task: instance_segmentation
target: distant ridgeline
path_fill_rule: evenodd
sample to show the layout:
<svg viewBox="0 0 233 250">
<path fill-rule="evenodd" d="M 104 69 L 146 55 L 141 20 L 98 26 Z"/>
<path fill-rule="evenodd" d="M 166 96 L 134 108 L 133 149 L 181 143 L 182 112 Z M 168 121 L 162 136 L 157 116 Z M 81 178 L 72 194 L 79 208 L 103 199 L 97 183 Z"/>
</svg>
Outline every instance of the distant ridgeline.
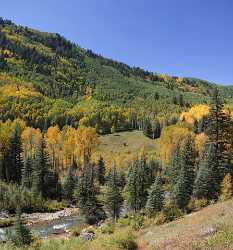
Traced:
<svg viewBox="0 0 233 250">
<path fill-rule="evenodd" d="M 27 125 L 46 131 L 49 126 L 57 125 L 61 128 L 68 124 L 74 127 L 81 125 L 95 127 L 98 133 L 102 134 L 133 129 L 144 130 L 145 134 L 154 138 L 159 137 L 162 127 L 176 123 L 180 113 L 194 104 L 207 103 L 213 90 L 217 85 L 198 79 L 175 77 L 149 72 L 137 67 L 131 67 L 123 63 L 108 59 L 94 53 L 90 50 L 86 50 L 67 40 L 58 34 L 47 33 L 16 25 L 10 21 L 0 18 L 0 120 L 13 120 L 19 118 L 25 121 Z M 218 86 L 223 97 L 230 103 L 233 93 L 233 87 Z"/>
</svg>

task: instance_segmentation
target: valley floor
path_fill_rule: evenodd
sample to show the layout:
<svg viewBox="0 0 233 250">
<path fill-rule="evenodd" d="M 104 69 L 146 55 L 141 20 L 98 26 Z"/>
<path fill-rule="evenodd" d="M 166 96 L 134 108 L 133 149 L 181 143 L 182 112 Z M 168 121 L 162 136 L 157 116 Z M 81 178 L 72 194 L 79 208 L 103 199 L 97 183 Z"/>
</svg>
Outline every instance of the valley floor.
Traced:
<svg viewBox="0 0 233 250">
<path fill-rule="evenodd" d="M 197 212 L 187 215 L 180 219 L 160 226 L 151 226 L 141 231 L 139 234 L 140 249 L 169 250 L 183 250 L 214 249 L 218 250 L 227 249 L 233 249 L 233 200 L 225 202 L 221 202 L 207 207 Z"/>
</svg>

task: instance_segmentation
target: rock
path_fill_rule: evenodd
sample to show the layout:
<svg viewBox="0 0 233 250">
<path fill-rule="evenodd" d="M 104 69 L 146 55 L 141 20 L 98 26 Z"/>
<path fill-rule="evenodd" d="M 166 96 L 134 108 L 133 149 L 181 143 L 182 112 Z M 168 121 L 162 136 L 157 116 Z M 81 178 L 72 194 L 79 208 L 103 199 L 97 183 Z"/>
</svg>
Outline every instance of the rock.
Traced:
<svg viewBox="0 0 233 250">
<path fill-rule="evenodd" d="M 79 237 L 80 237 L 86 240 L 94 240 L 95 238 L 95 234 L 90 232 L 81 232 Z"/>
<path fill-rule="evenodd" d="M 0 219 L 8 219 L 9 218 L 9 214 L 6 212 L 2 211 L 1 213 L 0 211 Z"/>
<path fill-rule="evenodd" d="M 205 237 L 213 235 L 217 232 L 217 229 L 213 227 L 209 227 L 207 228 L 203 230 L 202 229 L 201 236 Z"/>
</svg>

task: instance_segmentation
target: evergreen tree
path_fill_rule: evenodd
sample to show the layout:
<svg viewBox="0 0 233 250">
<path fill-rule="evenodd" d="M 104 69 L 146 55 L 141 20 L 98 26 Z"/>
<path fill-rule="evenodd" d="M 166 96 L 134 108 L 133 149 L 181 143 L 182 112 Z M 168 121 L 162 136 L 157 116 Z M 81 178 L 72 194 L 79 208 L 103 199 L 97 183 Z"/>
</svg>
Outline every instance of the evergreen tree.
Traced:
<svg viewBox="0 0 233 250">
<path fill-rule="evenodd" d="M 22 186 L 29 188 L 31 188 L 32 184 L 32 176 L 33 166 L 31 157 L 29 157 L 25 159 L 22 170 L 22 180 L 21 182 Z"/>
<path fill-rule="evenodd" d="M 102 157 L 100 157 L 97 164 L 96 169 L 96 171 L 97 179 L 100 185 L 104 185 L 105 181 L 105 165 L 104 161 Z"/>
<path fill-rule="evenodd" d="M 193 141 L 190 135 L 186 140 L 184 145 L 181 150 L 180 154 L 180 165 L 181 167 L 178 179 L 172 191 L 171 196 L 171 200 L 174 205 L 181 209 L 185 209 L 188 204 L 192 194 L 195 175 L 194 167 L 195 161 L 195 154 L 193 148 Z"/>
<path fill-rule="evenodd" d="M 210 111 L 208 118 L 208 126 L 206 130 L 209 139 L 209 143 L 213 144 L 214 154 L 214 158 L 212 163 L 216 169 L 214 171 L 218 173 L 215 175 L 220 190 L 220 185 L 225 173 L 229 171 L 229 134 L 228 132 L 232 122 L 230 117 L 224 110 L 224 102 L 221 97 L 217 88 L 216 88 L 213 95 L 212 99 L 212 103 Z"/>
<path fill-rule="evenodd" d="M 143 131 L 144 135 L 150 138 L 154 137 L 153 136 L 152 126 L 150 120 L 148 119 L 147 118 L 144 122 Z"/>
<path fill-rule="evenodd" d="M 147 199 L 146 208 L 147 209 L 149 213 L 155 213 L 161 211 L 163 207 L 164 197 L 164 193 L 162 187 L 162 181 L 160 176 L 157 176 L 156 180 L 155 181 L 151 186 L 149 190 L 148 201 Z"/>
<path fill-rule="evenodd" d="M 14 132 L 10 140 L 9 151 L 7 163 L 7 181 L 10 182 L 10 181 L 20 183 L 21 179 L 21 171 L 23 163 L 22 160 L 21 156 L 22 150 L 21 140 L 20 129 L 17 125 Z"/>
<path fill-rule="evenodd" d="M 43 137 L 40 141 L 38 146 L 36 150 L 36 155 L 35 160 L 33 165 L 32 182 L 32 188 L 34 193 L 36 194 L 40 194 L 44 197 L 50 187 L 46 186 L 46 181 L 45 181 L 48 175 L 49 169 L 49 156 L 46 149 L 46 145 Z"/>
<path fill-rule="evenodd" d="M 145 207 L 147 199 L 148 191 L 148 189 L 151 185 L 153 180 L 152 177 L 152 172 L 148 165 L 147 164 L 145 158 L 142 156 L 140 159 L 135 161 L 129 169 L 127 181 L 125 189 L 127 198 L 127 202 L 130 208 L 134 210 L 135 211 L 137 211 Z"/>
<path fill-rule="evenodd" d="M 9 236 L 9 240 L 10 240 L 17 246 L 22 246 L 29 245 L 32 241 L 32 237 L 31 233 L 29 229 L 23 225 L 21 217 L 21 210 L 18 206 L 16 213 L 16 219 L 14 231 L 12 234 L 10 231 L 8 238 Z"/>
<path fill-rule="evenodd" d="M 200 198 L 198 199 L 204 198 L 209 200 L 214 199 L 216 199 L 218 195 L 219 184 L 218 183 L 218 171 L 216 171 L 216 166 L 214 162 L 215 158 L 215 148 L 213 144 L 206 144 L 205 147 L 202 157 L 199 164 L 199 169 L 197 175 L 197 177 L 195 181 L 194 192 L 195 197 Z"/>
<path fill-rule="evenodd" d="M 92 223 L 94 223 L 103 218 L 104 216 L 100 206 L 98 203 L 96 196 L 96 189 L 94 183 L 94 176 L 93 167 L 89 164 L 85 166 L 84 167 L 80 177 L 79 178 L 77 185 L 74 192 L 74 198 L 77 200 L 77 204 L 85 218 L 87 222 Z"/>
<path fill-rule="evenodd" d="M 180 145 L 178 142 L 175 147 L 175 148 L 172 153 L 171 162 L 170 166 L 167 171 L 168 173 L 169 182 L 170 182 L 173 187 L 176 183 L 179 176 L 179 175 L 181 168 L 181 152 Z"/>
<path fill-rule="evenodd" d="M 116 220 L 119 216 L 121 207 L 123 202 L 123 199 L 121 195 L 120 188 L 118 185 L 119 179 L 115 164 L 114 165 L 111 169 L 110 169 L 107 182 L 107 188 L 106 193 L 105 206 L 107 210 L 110 214 L 112 218 Z"/>
<path fill-rule="evenodd" d="M 73 199 L 74 189 L 76 185 L 78 180 L 77 177 L 76 170 L 77 172 L 77 166 L 74 164 L 70 166 L 68 170 L 67 175 L 64 182 L 63 189 L 63 198 L 70 201 Z"/>
</svg>

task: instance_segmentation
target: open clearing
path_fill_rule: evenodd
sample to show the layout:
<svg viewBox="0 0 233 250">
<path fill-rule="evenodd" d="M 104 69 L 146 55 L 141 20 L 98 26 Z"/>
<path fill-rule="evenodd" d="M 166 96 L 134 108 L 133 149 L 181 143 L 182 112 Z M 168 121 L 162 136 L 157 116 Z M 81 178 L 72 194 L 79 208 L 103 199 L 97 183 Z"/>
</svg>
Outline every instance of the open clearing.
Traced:
<svg viewBox="0 0 233 250">
<path fill-rule="evenodd" d="M 94 155 L 94 158 L 97 159 L 101 155 L 104 159 L 107 165 L 111 164 L 115 160 L 118 165 L 124 164 L 125 165 L 127 161 L 131 160 L 131 159 L 136 157 L 139 151 L 145 150 L 145 153 L 152 154 L 155 152 L 156 146 L 155 140 L 148 138 L 140 131 L 132 131 L 130 132 L 123 132 L 100 136 L 100 144 L 97 150 Z"/>
</svg>

